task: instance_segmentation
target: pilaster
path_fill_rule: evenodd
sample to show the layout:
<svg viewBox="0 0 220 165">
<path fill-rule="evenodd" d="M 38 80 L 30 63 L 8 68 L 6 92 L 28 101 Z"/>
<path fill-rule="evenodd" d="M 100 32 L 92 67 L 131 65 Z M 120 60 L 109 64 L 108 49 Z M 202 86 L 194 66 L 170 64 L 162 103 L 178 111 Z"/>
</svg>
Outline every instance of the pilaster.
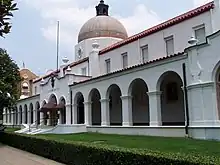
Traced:
<svg viewBox="0 0 220 165">
<path fill-rule="evenodd" d="M 216 101 L 217 99 L 215 94 L 213 94 L 214 88 L 214 83 L 212 82 L 208 82 L 206 83 L 194 84 L 190 85 L 187 87 L 188 95 L 189 115 L 189 122 L 190 126 L 220 126 L 220 122 L 218 118 L 218 114 L 217 103 Z"/>
</svg>

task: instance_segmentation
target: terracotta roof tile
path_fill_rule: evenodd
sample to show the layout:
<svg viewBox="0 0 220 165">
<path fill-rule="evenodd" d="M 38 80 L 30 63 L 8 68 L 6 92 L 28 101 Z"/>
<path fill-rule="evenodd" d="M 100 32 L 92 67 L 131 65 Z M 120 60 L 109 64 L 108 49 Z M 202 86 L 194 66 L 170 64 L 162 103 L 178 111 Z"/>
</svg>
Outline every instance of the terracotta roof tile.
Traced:
<svg viewBox="0 0 220 165">
<path fill-rule="evenodd" d="M 112 72 L 108 74 L 103 75 L 89 79 L 79 82 L 76 82 L 69 86 L 73 86 L 75 85 L 84 83 L 94 80 L 105 77 L 118 73 L 125 71 L 126 71 L 136 68 L 151 64 L 156 62 L 165 60 L 173 58 L 179 56 L 184 55 L 184 52 L 180 52 L 176 54 L 163 57 L 153 60 L 149 61 L 145 63 L 138 64 L 124 69 L 118 70 L 114 72 Z"/>
<path fill-rule="evenodd" d="M 125 45 L 130 43 L 147 36 L 152 34 L 169 27 L 177 24 L 184 21 L 199 15 L 205 12 L 210 10 L 210 9 L 214 8 L 214 3 L 213 1 L 211 2 L 206 4 L 190 11 L 178 16 L 171 19 L 160 24 L 150 28 L 144 31 L 130 37 L 124 40 L 118 42 L 110 46 L 103 49 L 99 52 L 99 55 L 101 55 L 108 52 L 113 50 L 117 48 Z"/>
<path fill-rule="evenodd" d="M 65 70 L 69 67 L 67 66 L 73 67 L 80 64 L 89 60 L 89 58 L 87 57 L 85 58 L 84 58 L 78 61 L 72 63 L 65 67 L 64 70 Z M 59 73 L 60 71 L 60 69 L 58 69 L 58 70 L 51 73 L 47 75 L 41 77 L 33 81 L 33 83 L 37 83 L 37 82 L 41 81 L 42 78 L 46 79 L 47 78 L 51 76 L 51 74 L 55 73 Z"/>
</svg>

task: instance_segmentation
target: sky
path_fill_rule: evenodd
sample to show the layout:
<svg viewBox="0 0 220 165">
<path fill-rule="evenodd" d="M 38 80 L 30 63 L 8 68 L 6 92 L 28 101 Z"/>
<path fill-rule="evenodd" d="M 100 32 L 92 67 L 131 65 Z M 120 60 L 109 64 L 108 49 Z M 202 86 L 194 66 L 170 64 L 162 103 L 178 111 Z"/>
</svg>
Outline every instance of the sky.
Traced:
<svg viewBox="0 0 220 165">
<path fill-rule="evenodd" d="M 60 35 L 59 58 L 61 64 L 62 58 L 67 56 L 71 63 L 74 59 L 74 47 L 77 43 L 78 34 L 83 24 L 89 19 L 95 16 L 95 7 L 99 2 L 99 0 L 15 0 L 18 4 L 19 10 L 15 12 L 12 21 L 12 32 L 4 37 L 6 38 L 0 38 L 0 47 L 6 49 L 14 61 L 22 68 L 24 63 L 26 68 L 28 68 L 38 75 L 44 75 L 48 70 L 56 68 L 56 35 L 57 21 L 60 21 Z M 176 16 L 210 1 L 211 0 L 104 0 L 110 6 L 109 15 L 118 19 L 126 28 L 129 36 L 136 34 L 166 20 Z"/>
</svg>

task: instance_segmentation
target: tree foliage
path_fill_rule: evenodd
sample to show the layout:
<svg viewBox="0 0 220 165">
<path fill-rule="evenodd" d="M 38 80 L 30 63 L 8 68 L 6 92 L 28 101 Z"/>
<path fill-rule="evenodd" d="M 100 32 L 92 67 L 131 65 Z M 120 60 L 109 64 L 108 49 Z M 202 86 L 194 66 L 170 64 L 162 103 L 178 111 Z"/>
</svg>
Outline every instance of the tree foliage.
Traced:
<svg viewBox="0 0 220 165">
<path fill-rule="evenodd" d="M 0 0 L 0 36 L 3 37 L 5 33 L 6 34 L 8 34 L 9 33 L 11 29 L 11 25 L 10 20 L 12 16 L 13 18 L 13 16 L 12 12 L 16 10 L 18 10 L 17 5 L 18 4 L 13 1 L 15 0 Z"/>
<path fill-rule="evenodd" d="M 4 107 L 12 107 L 15 103 L 19 96 L 19 90 L 18 85 L 19 85 L 21 80 L 19 72 L 19 69 L 16 63 L 11 59 L 6 50 L 0 48 L 0 114 Z"/>
</svg>

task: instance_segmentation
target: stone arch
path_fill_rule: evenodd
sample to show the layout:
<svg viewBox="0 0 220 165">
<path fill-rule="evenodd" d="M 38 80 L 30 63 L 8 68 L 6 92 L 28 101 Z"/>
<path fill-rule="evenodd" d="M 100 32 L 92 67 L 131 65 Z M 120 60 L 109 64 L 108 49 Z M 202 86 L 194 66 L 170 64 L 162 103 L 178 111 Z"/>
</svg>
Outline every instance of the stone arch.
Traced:
<svg viewBox="0 0 220 165">
<path fill-rule="evenodd" d="M 30 119 L 30 124 L 34 123 L 35 122 L 34 119 L 34 110 L 33 105 L 34 104 L 30 103 L 29 108 L 30 117 L 29 115 Z"/>
<path fill-rule="evenodd" d="M 59 101 L 59 103 L 62 107 L 60 110 L 60 116 L 61 114 L 60 121 L 61 119 L 60 123 L 62 124 L 66 124 L 66 101 L 65 97 L 62 96 Z"/>
<path fill-rule="evenodd" d="M 19 116 L 20 114 L 19 120 L 19 124 L 22 124 L 22 117 L 23 119 L 22 114 L 22 110 L 23 112 L 22 107 L 20 104 L 19 109 Z"/>
<path fill-rule="evenodd" d="M 42 107 L 49 102 L 47 100 L 43 100 L 41 104 L 41 108 Z"/>
<path fill-rule="evenodd" d="M 27 124 L 28 120 L 28 109 L 26 103 L 24 106 L 24 124 Z"/>
<path fill-rule="evenodd" d="M 51 94 L 49 98 L 49 102 L 52 102 L 57 104 L 58 100 L 56 95 L 55 94 Z"/>
<path fill-rule="evenodd" d="M 121 90 L 119 86 L 115 84 L 111 84 L 113 85 L 110 85 L 108 89 L 107 88 L 106 98 L 109 99 L 109 109 L 110 121 L 110 125 L 122 125 L 123 120 L 122 117 L 122 102 L 121 98 L 122 94 Z"/>
<path fill-rule="evenodd" d="M 54 110 L 49 111 L 49 116 L 46 117 L 49 119 L 49 125 L 54 126 L 56 126 L 58 123 L 58 111 L 56 109 L 52 109 Z M 56 95 L 54 93 L 50 95 L 49 99 L 49 103 L 51 103 L 55 105 L 59 104 L 58 103 L 58 100 Z"/>
<path fill-rule="evenodd" d="M 128 91 L 128 96 L 131 96 L 132 114 L 133 125 L 138 126 L 142 126 L 146 125 L 149 126 L 150 115 L 149 112 L 149 98 L 147 93 L 148 91 L 148 87 L 146 83 L 143 79 L 138 78 L 134 80 L 133 80 L 130 85 Z"/>
<path fill-rule="evenodd" d="M 74 103 L 77 107 L 77 113 L 76 111 L 77 117 L 77 124 L 85 124 L 85 114 L 84 101 L 84 97 L 82 93 L 80 92 L 79 92 L 75 95 L 74 99 Z"/>
<path fill-rule="evenodd" d="M 35 105 L 35 107 L 36 113 L 35 111 L 37 118 L 36 116 L 37 120 L 36 122 L 38 126 L 39 125 L 40 125 L 41 120 L 40 122 L 41 118 L 40 120 L 40 103 L 37 101 Z"/>
<path fill-rule="evenodd" d="M 91 101 L 91 108 L 90 106 L 92 121 L 92 125 L 101 125 L 101 105 L 100 98 L 101 100 L 101 95 L 98 89 L 95 88 L 91 90 L 89 94 L 89 98 L 88 99 L 90 103 Z"/>
<path fill-rule="evenodd" d="M 184 96 L 182 88 L 183 84 L 182 78 L 176 72 L 172 71 L 167 71 L 161 75 L 157 83 L 157 90 L 162 92 L 160 99 L 161 105 L 161 113 L 162 125 L 166 126 L 173 125 L 185 125 L 185 115 L 184 100 Z"/>
</svg>

